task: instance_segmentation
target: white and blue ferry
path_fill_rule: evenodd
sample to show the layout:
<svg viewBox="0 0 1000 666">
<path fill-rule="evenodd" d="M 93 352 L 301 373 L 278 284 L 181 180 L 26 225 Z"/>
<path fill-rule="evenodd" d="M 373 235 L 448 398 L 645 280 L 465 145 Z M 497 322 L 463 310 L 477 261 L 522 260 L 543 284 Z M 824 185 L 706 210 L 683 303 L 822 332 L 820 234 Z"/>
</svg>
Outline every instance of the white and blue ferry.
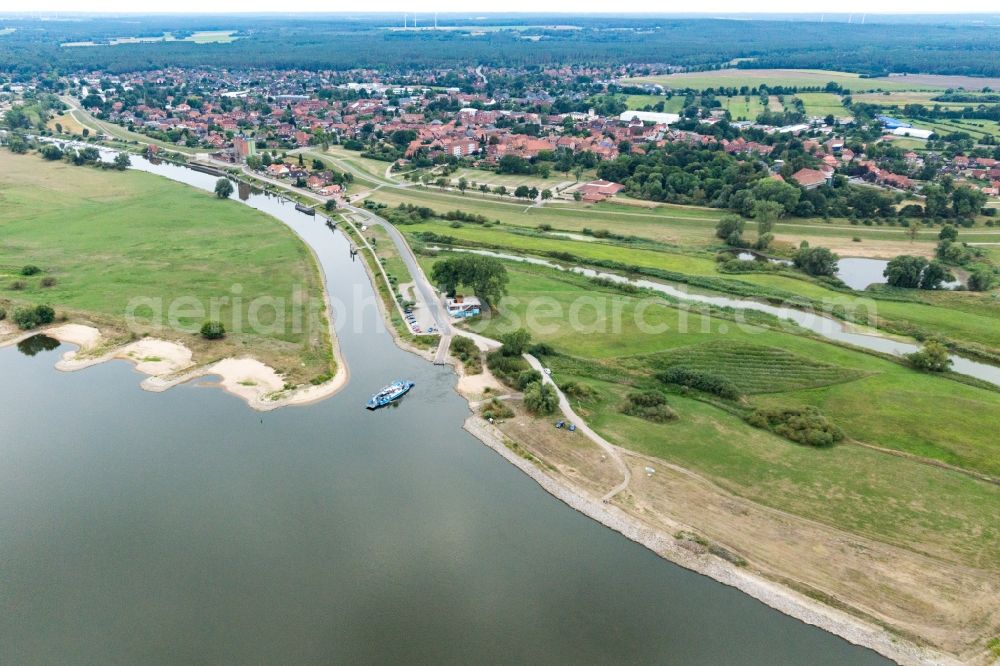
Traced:
<svg viewBox="0 0 1000 666">
<path fill-rule="evenodd" d="M 413 388 L 414 382 L 407 380 L 398 380 L 385 387 L 371 397 L 367 403 L 366 408 L 373 410 L 383 407 L 400 398 Z"/>
</svg>

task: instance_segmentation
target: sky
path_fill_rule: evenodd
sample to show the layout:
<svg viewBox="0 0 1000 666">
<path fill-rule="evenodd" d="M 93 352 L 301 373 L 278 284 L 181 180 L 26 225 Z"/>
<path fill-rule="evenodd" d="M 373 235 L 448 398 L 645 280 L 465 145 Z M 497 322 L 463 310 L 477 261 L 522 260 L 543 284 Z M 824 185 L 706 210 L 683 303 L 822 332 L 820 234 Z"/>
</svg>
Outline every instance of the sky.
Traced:
<svg viewBox="0 0 1000 666">
<path fill-rule="evenodd" d="M 605 0 L 476 0 L 471 3 L 466 0 L 427 0 L 420 2 L 401 0 L 370 0 L 360 3 L 325 0 L 297 0 L 294 4 L 295 12 L 417 12 L 421 14 L 440 12 L 562 12 L 575 14 L 615 12 L 616 5 Z M 799 0 L 765 0 L 749 5 L 743 0 L 711 0 L 709 12 L 730 13 L 734 12 L 777 13 L 865 12 L 918 14 L 923 13 L 998 13 L 998 0 L 953 0 L 943 4 L 938 0 L 879 0 L 878 4 L 867 0 L 839 0 L 834 3 L 804 3 Z M 151 13 L 155 10 L 145 3 L 137 3 L 133 0 L 34 0 L 28 5 L 19 6 L 19 11 L 38 12 L 90 12 Z M 272 12 L 284 5 L 273 0 L 173 0 L 160 5 L 170 13 L 185 13 Z M 618 6 L 630 13 L 662 13 L 699 11 L 697 4 L 651 0 L 631 0 Z"/>
</svg>

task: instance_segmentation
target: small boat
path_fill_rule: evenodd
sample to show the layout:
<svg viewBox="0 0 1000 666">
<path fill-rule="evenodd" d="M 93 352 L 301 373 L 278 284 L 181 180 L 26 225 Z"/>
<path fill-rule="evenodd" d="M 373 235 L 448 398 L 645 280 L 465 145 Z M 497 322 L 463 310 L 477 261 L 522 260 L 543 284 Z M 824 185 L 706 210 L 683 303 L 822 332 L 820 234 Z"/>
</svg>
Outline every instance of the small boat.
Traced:
<svg viewBox="0 0 1000 666">
<path fill-rule="evenodd" d="M 311 207 L 298 203 L 294 206 L 296 210 L 310 216 L 315 216 L 315 210 Z"/>
<path fill-rule="evenodd" d="M 371 397 L 365 406 L 370 410 L 374 410 L 383 407 L 400 398 L 413 388 L 414 382 L 407 380 L 398 380 L 385 387 Z"/>
</svg>

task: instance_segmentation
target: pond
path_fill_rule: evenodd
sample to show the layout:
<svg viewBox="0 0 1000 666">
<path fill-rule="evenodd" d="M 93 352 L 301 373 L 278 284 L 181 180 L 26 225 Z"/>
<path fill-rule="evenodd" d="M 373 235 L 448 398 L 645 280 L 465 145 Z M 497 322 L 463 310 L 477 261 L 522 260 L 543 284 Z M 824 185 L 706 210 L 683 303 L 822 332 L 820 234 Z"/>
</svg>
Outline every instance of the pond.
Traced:
<svg viewBox="0 0 1000 666">
<path fill-rule="evenodd" d="M 846 257 L 839 259 L 836 277 L 853 289 L 861 291 L 874 284 L 886 284 L 887 282 L 884 272 L 889 262 L 885 260 L 869 258 Z M 954 289 L 962 285 L 961 280 L 955 280 L 941 284 L 943 289 Z"/>
</svg>

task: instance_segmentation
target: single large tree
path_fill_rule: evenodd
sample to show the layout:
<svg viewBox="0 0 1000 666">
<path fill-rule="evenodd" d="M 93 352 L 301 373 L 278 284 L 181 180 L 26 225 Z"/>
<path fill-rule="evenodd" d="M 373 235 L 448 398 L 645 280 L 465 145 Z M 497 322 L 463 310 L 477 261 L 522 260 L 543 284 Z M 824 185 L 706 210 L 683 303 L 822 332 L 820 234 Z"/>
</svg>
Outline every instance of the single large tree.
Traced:
<svg viewBox="0 0 1000 666">
<path fill-rule="evenodd" d="M 740 247 L 744 245 L 742 235 L 745 223 L 743 219 L 735 215 L 726 215 L 721 218 L 716 226 L 716 236 L 724 241 L 728 244 L 735 247 Z"/>
<path fill-rule="evenodd" d="M 811 275 L 820 276 L 831 276 L 835 274 L 838 267 L 839 257 L 829 249 L 821 247 L 811 248 L 806 247 L 798 250 L 794 258 L 795 266 Z"/>
<path fill-rule="evenodd" d="M 890 286 L 915 289 L 920 286 L 922 274 L 928 264 L 927 260 L 921 257 L 902 255 L 896 257 L 890 261 L 884 270 L 883 274 Z"/>
<path fill-rule="evenodd" d="M 753 216 L 757 223 L 757 227 L 758 236 L 756 244 L 757 249 L 766 249 L 770 244 L 773 237 L 772 232 L 775 223 L 782 216 L 785 211 L 784 207 L 779 203 L 772 201 L 757 201 L 753 207 Z"/>
<path fill-rule="evenodd" d="M 505 293 L 509 279 L 504 265 L 496 258 L 478 255 L 462 255 L 435 262 L 431 274 L 432 280 L 448 294 L 455 294 L 460 284 L 470 287 L 478 297 L 488 303 L 494 303 Z"/>
</svg>

